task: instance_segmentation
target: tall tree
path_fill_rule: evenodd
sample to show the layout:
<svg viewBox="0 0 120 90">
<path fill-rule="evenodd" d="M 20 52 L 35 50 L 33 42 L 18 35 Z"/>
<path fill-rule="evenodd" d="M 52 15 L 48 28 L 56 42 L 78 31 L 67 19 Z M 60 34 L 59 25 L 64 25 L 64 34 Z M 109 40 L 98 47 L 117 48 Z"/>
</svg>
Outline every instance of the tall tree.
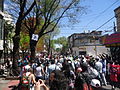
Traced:
<svg viewBox="0 0 120 90">
<path fill-rule="evenodd" d="M 19 57 L 19 49 L 20 35 L 21 28 L 22 22 L 25 18 L 30 12 L 32 10 L 36 3 L 36 0 L 31 0 L 31 5 L 30 3 L 28 7 L 27 2 L 30 0 L 10 0 L 11 2 L 12 9 L 8 9 L 11 11 L 12 10 L 15 12 L 10 13 L 16 17 L 17 15 L 17 19 L 14 21 L 16 21 L 15 30 L 15 34 L 13 38 L 13 45 L 14 43 L 13 50 L 13 68 L 19 71 L 20 71 L 18 67 L 18 62 L 17 61 Z M 16 14 L 17 11 L 18 14 Z M 14 6 L 14 10 L 13 8 Z M 14 74 L 16 74 L 15 72 Z"/>
<path fill-rule="evenodd" d="M 76 15 L 75 11 L 77 12 L 82 8 L 78 5 L 81 5 L 79 4 L 79 0 L 66 0 L 68 1 L 64 0 L 36 0 L 37 2 L 35 9 L 33 9 L 33 13 L 30 13 L 29 15 L 30 17 L 26 18 L 27 23 L 29 19 L 31 17 L 32 17 L 29 22 L 30 22 L 30 25 L 26 24 L 27 29 L 28 27 L 30 38 L 31 57 L 32 56 L 31 58 L 34 59 L 35 55 L 35 51 L 36 45 L 38 41 L 42 36 L 54 31 L 59 22 L 60 22 L 61 18 L 66 17 L 70 18 L 74 18 L 75 16 L 73 15 Z M 74 13 L 74 14 L 71 13 L 75 12 Z M 36 31 L 37 29 L 37 33 Z"/>
<path fill-rule="evenodd" d="M 71 19 L 74 20 L 76 20 L 72 18 L 76 17 L 77 13 L 79 13 L 81 9 L 84 9 L 79 5 L 80 0 L 10 0 L 15 3 L 12 7 L 18 7 L 15 4 L 17 4 L 19 9 L 16 8 L 14 12 L 19 11 L 19 13 L 16 21 L 15 36 L 13 38 L 14 47 L 13 49 L 14 53 L 13 54 L 14 58 L 13 63 L 14 68 L 17 68 L 17 61 L 19 53 L 19 48 L 20 34 L 22 21 L 25 19 L 28 23 L 28 19 L 31 18 L 29 21 L 30 21 L 30 25 L 29 27 L 27 23 L 26 26 L 28 29 L 29 30 L 30 42 L 31 55 L 32 57 L 30 58 L 34 59 L 35 55 L 35 50 L 38 40 L 44 35 L 54 31 L 54 30 L 58 24 L 60 22 L 61 18 L 65 18 L 66 17 Z M 15 14 L 13 13 L 12 13 L 13 15 Z"/>
</svg>

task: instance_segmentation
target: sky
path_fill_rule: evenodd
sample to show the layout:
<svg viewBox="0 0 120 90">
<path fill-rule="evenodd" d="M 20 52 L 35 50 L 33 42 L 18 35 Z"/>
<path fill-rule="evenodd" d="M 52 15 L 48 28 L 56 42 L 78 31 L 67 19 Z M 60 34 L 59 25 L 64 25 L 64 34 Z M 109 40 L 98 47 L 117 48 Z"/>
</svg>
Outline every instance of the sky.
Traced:
<svg viewBox="0 0 120 90">
<path fill-rule="evenodd" d="M 68 22 L 64 22 L 66 21 L 63 19 L 62 19 L 63 21 L 61 21 L 62 23 L 60 30 L 60 34 L 54 38 L 58 38 L 63 36 L 67 37 L 74 33 L 80 33 L 87 32 L 95 30 L 99 31 L 103 31 L 103 34 L 109 34 L 114 33 L 113 29 L 114 25 L 113 21 L 114 22 L 116 23 L 116 19 L 114 16 L 115 16 L 114 10 L 118 7 L 120 6 L 120 0 L 81 0 L 81 6 L 84 6 L 88 9 L 86 9 L 84 14 L 81 16 L 80 14 L 79 19 L 80 22 L 76 24 L 72 25 L 65 24 Z M 114 17 L 111 21 L 110 19 L 113 18 L 111 17 Z M 108 21 L 109 20 L 110 20 L 107 24 L 106 22 Z M 105 32 L 106 30 L 110 32 Z M 103 25 L 105 22 L 106 24 L 104 25 Z"/>
</svg>

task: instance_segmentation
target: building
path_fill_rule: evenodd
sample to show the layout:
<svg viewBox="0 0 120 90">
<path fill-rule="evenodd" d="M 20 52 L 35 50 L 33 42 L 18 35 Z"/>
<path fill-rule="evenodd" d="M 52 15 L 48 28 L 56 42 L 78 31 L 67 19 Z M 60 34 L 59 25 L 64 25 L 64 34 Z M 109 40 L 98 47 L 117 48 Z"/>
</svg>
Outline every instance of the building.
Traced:
<svg viewBox="0 0 120 90">
<path fill-rule="evenodd" d="M 102 37 L 101 33 L 103 32 L 99 31 L 91 31 L 93 32 L 83 33 L 78 33 L 72 34 L 72 35 L 68 37 L 68 43 L 70 44 L 68 44 L 72 54 L 75 55 L 91 55 L 95 57 L 100 54 L 104 53 L 108 53 L 108 49 L 104 46 L 103 45 L 101 42 L 101 35 Z"/>
<path fill-rule="evenodd" d="M 119 61 L 120 57 L 120 6 L 114 10 L 116 18 L 117 28 L 116 32 L 113 33 L 113 34 L 106 36 L 104 40 L 104 44 L 105 46 L 110 48 L 111 56 L 113 61 L 117 61 L 120 65 L 120 59 Z"/>
<path fill-rule="evenodd" d="M 3 34 L 4 28 L 4 21 L 3 16 L 4 18 L 3 8 L 4 10 L 3 6 L 4 0 L 0 0 L 0 58 L 1 58 L 3 50 L 3 38 L 4 34 L 3 36 L 4 32 Z"/>
<path fill-rule="evenodd" d="M 0 0 L 0 62 L 4 62 L 5 56 L 6 51 L 5 53 L 6 50 L 5 49 L 6 46 L 5 46 L 7 42 L 9 48 L 10 48 L 11 50 L 12 46 L 10 42 L 9 40 L 9 42 L 5 39 L 5 35 L 6 35 L 4 27 L 5 26 L 5 22 L 6 20 L 8 24 L 13 24 L 11 23 L 12 21 L 12 16 L 6 12 L 4 10 L 4 0 Z"/>
<path fill-rule="evenodd" d="M 120 6 L 114 10 L 116 18 L 117 26 L 117 32 L 120 32 Z"/>
</svg>

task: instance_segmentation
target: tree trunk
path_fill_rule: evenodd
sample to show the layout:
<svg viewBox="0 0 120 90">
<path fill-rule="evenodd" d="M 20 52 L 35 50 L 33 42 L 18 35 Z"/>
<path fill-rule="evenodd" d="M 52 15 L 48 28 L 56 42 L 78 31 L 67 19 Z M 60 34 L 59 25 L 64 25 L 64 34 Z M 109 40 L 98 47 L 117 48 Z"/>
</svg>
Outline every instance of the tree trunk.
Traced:
<svg viewBox="0 0 120 90">
<path fill-rule="evenodd" d="M 20 68 L 19 70 L 18 66 L 19 52 L 19 45 L 20 37 L 16 35 L 13 37 L 14 48 L 13 46 L 13 69 L 16 71 L 20 72 Z M 17 72 L 14 72 L 15 75 L 17 75 Z"/>
<path fill-rule="evenodd" d="M 35 58 L 35 53 L 37 41 L 31 40 L 30 41 L 30 45 L 31 57 L 30 63 L 34 62 Z"/>
<path fill-rule="evenodd" d="M 13 38 L 13 45 L 14 43 L 13 52 L 13 64 L 14 74 L 16 75 L 20 72 L 20 68 L 18 66 L 19 52 L 19 47 L 20 37 L 21 23 L 23 22 L 18 19 L 17 23 L 16 24 L 15 34 Z M 19 18 L 20 18 L 20 17 L 19 16 Z"/>
</svg>

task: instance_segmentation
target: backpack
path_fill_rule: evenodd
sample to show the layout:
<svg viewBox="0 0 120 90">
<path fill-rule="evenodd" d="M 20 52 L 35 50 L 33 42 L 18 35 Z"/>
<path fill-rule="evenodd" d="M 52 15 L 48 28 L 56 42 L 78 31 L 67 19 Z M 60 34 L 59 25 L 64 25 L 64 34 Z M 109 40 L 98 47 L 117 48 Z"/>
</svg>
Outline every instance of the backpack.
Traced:
<svg viewBox="0 0 120 90">
<path fill-rule="evenodd" d="M 29 88 L 29 79 L 30 73 L 27 77 L 26 73 L 23 73 L 22 79 L 22 83 L 21 81 L 23 87 L 25 87 Z"/>
</svg>

